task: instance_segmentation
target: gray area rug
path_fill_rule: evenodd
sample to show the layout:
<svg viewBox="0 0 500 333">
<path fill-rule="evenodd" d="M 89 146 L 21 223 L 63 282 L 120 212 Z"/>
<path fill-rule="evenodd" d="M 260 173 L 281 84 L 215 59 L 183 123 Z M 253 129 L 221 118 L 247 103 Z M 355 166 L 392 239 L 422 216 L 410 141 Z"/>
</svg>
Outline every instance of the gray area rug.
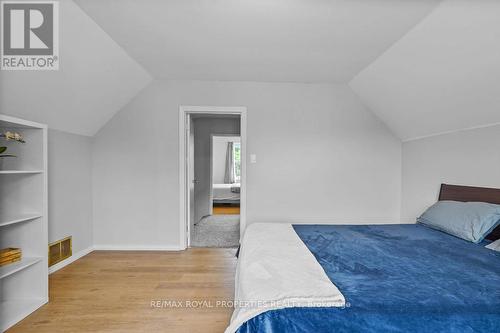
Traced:
<svg viewBox="0 0 500 333">
<path fill-rule="evenodd" d="M 194 226 L 193 234 L 191 240 L 191 247 L 214 247 L 227 248 L 238 247 L 239 243 L 239 236 L 240 230 L 239 219 L 239 215 L 211 215 L 203 218 L 198 224 Z"/>
</svg>

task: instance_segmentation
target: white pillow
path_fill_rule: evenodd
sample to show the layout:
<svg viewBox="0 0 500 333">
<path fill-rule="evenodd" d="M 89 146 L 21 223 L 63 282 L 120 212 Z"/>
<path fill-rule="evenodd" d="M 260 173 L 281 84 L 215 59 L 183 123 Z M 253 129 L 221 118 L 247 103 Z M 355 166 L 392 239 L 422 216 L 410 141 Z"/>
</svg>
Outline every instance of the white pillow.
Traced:
<svg viewBox="0 0 500 333">
<path fill-rule="evenodd" d="M 499 251 L 500 253 L 500 239 L 498 240 L 497 240 L 493 242 L 486 246 L 486 248 L 496 251 Z"/>
</svg>

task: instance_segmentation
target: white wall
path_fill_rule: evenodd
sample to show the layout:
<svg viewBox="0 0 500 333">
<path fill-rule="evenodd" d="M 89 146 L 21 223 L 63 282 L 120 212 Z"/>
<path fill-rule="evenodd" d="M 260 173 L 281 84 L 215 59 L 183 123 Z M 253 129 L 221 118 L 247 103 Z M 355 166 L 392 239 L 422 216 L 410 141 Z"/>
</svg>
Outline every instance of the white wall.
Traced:
<svg viewBox="0 0 500 333">
<path fill-rule="evenodd" d="M 229 142 L 241 142 L 240 137 L 230 136 L 217 136 L 213 138 L 213 145 L 212 149 L 213 153 L 212 180 L 214 184 L 224 184 L 226 162 L 227 148 Z"/>
<path fill-rule="evenodd" d="M 442 183 L 500 188 L 500 125 L 486 128 L 464 131 L 407 142 L 403 143 L 402 220 L 407 221 L 414 221 L 429 206 L 437 201 L 440 185 Z"/>
<path fill-rule="evenodd" d="M 73 239 L 73 253 L 75 254 L 92 246 L 92 204 L 91 175 L 91 137 L 77 135 L 49 129 L 48 136 L 48 157 L 49 173 L 48 177 L 49 209 L 49 242 L 55 241 L 71 235 Z"/>
<path fill-rule="evenodd" d="M 500 0 L 442 0 L 436 8 L 364 69 L 349 84 L 370 109 L 388 124 L 391 129 L 403 140 L 414 139 L 436 134 L 496 123 L 500 123 L 500 42 Z"/>
<path fill-rule="evenodd" d="M 229 134 L 236 135 L 240 134 L 240 118 L 217 118 L 211 117 L 209 118 L 198 118 L 193 120 L 194 140 L 194 178 L 199 181 L 195 186 L 194 194 L 195 214 L 193 222 L 198 222 L 202 217 L 210 214 L 211 196 L 210 171 L 211 167 L 210 165 L 211 161 L 210 157 L 211 147 L 211 134 Z"/>
<path fill-rule="evenodd" d="M 94 244 L 125 248 L 171 248 L 179 245 L 179 216 L 178 123 L 179 105 L 247 106 L 248 110 L 248 153 L 257 153 L 258 163 L 247 165 L 247 218 L 250 223 L 257 221 L 269 221 L 345 223 L 383 223 L 399 221 L 401 181 L 401 142 L 391 134 L 383 123 L 364 107 L 347 85 L 270 83 L 178 81 L 155 81 L 112 119 L 96 136 L 93 153 Z"/>
<path fill-rule="evenodd" d="M 59 33 L 60 65 L 58 71 L 2 71 L 0 75 L 0 109 L 3 114 L 48 124 L 49 128 L 90 136 L 95 134 L 109 119 L 132 99 L 137 93 L 151 82 L 151 76 L 89 16 L 71 0 L 59 1 Z"/>
</svg>

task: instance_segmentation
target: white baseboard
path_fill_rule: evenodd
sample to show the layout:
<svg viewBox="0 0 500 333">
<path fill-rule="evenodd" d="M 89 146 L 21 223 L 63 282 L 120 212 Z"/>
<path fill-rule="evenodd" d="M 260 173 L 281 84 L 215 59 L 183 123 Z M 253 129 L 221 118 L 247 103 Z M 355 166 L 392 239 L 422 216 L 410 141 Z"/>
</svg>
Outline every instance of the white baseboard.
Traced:
<svg viewBox="0 0 500 333">
<path fill-rule="evenodd" d="M 114 251 L 182 251 L 186 249 L 178 246 L 159 246 L 137 245 L 106 245 L 100 244 L 102 245 L 94 245 L 93 250 Z"/>
<path fill-rule="evenodd" d="M 50 267 L 49 268 L 49 274 L 51 274 L 70 264 L 75 261 L 88 254 L 94 250 L 94 246 L 91 246 L 74 254 L 70 257 Z"/>
<path fill-rule="evenodd" d="M 50 267 L 49 268 L 49 275 L 57 271 L 79 259 L 95 250 L 110 251 L 181 251 L 186 250 L 178 246 L 166 247 L 139 246 L 132 245 L 95 245 L 85 249 L 74 254 L 70 257 Z"/>
</svg>

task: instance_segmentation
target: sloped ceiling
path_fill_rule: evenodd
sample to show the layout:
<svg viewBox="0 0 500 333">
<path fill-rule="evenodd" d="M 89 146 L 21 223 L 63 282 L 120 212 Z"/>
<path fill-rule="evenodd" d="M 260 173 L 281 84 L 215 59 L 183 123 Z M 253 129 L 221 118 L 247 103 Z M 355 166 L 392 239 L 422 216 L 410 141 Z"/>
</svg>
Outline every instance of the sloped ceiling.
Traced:
<svg viewBox="0 0 500 333">
<path fill-rule="evenodd" d="M 157 78 L 174 79 L 254 81 L 347 82 L 370 63 L 431 11 L 438 4 L 437 0 L 216 0 L 77 0 L 77 4 L 135 59 Z"/>
<path fill-rule="evenodd" d="M 403 140 L 500 122 L 500 0 L 329 0 L 75 0 L 60 0 L 60 71 L 1 71 L 0 76 L 0 112 L 48 124 L 52 128 L 92 136 L 117 112 L 154 79 L 313 82 L 348 82 L 368 107 L 378 115 Z"/>
<path fill-rule="evenodd" d="M 500 122 L 500 0 L 449 0 L 444 2 L 419 24 L 350 82 L 352 88 L 372 110 L 392 128 L 398 136 L 404 140 L 432 135 L 439 133 L 483 126 Z"/>
<path fill-rule="evenodd" d="M 91 136 L 151 81 L 151 76 L 120 47 L 71 0 L 61 0 L 60 5 L 60 71 L 0 71 L 0 113 L 45 123 L 51 128 Z"/>
</svg>

